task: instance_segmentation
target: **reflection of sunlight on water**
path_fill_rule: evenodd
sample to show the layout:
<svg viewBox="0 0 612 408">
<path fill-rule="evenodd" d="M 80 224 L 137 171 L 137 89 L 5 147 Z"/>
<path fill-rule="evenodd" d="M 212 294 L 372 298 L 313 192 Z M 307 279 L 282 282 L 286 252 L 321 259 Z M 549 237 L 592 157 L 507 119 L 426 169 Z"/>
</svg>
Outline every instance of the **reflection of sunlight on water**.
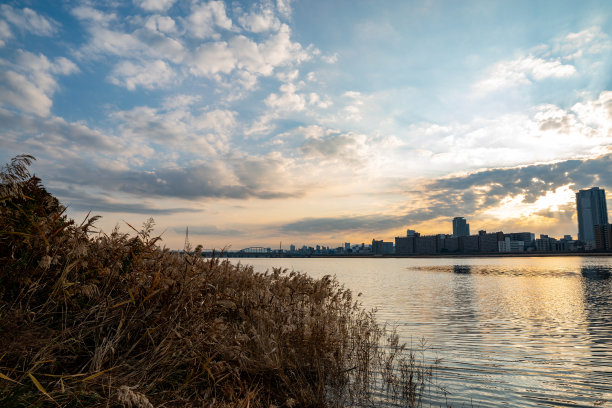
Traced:
<svg viewBox="0 0 612 408">
<path fill-rule="evenodd" d="M 415 345 L 424 337 L 431 347 L 426 353 L 428 358 L 442 357 L 436 379 L 449 391 L 448 400 L 455 406 L 463 404 L 478 406 L 594 406 L 612 406 L 612 258 L 551 257 L 547 258 L 441 258 L 407 259 L 262 259 L 243 261 L 253 264 L 261 270 L 274 265 L 304 271 L 316 277 L 331 274 L 356 292 L 363 292 L 362 300 L 367 307 L 377 307 L 380 320 L 396 324 L 404 340 Z M 434 404 L 444 403 L 443 395 Z"/>
</svg>

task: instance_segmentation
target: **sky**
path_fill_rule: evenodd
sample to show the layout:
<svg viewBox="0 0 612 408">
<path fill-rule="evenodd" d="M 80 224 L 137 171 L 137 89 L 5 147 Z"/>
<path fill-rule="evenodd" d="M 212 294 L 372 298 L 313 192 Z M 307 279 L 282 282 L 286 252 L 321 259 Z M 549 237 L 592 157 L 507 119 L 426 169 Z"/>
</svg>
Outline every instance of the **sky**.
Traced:
<svg viewBox="0 0 612 408">
<path fill-rule="evenodd" d="M 153 217 L 166 247 L 183 248 L 187 226 L 190 242 L 207 248 L 282 247 L 322 244 L 331 246 L 404 236 L 408 228 L 427 234 L 452 232 L 452 217 L 465 216 L 473 232 L 479 230 L 577 236 L 575 191 L 596 186 L 612 191 L 612 1 L 445 1 L 285 0 L 250 2 L 183 0 L 84 1 L 7 1 L 0 4 L 0 162 L 5 163 L 20 153 L 37 157 L 31 169 L 68 209 L 69 216 L 80 221 L 90 212 L 102 216 L 96 225 L 107 234 L 116 226 L 125 232 Z"/>
</svg>

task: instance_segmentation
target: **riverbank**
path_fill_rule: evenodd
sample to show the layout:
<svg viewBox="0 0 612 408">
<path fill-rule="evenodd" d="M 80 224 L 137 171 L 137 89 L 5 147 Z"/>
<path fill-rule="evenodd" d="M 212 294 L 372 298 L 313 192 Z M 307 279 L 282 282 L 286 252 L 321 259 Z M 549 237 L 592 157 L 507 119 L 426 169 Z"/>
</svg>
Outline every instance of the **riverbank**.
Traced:
<svg viewBox="0 0 612 408">
<path fill-rule="evenodd" d="M 447 253 L 441 254 L 432 254 L 404 255 L 386 254 L 382 255 L 362 254 L 330 255 L 299 255 L 259 254 L 219 254 L 223 258 L 283 258 L 333 258 L 337 259 L 352 258 L 474 258 L 509 257 L 509 258 L 518 257 L 608 257 L 612 256 L 612 252 L 527 252 L 523 253 L 491 253 L 451 254 Z M 204 253 L 203 256 L 210 257 L 213 253 Z"/>
</svg>

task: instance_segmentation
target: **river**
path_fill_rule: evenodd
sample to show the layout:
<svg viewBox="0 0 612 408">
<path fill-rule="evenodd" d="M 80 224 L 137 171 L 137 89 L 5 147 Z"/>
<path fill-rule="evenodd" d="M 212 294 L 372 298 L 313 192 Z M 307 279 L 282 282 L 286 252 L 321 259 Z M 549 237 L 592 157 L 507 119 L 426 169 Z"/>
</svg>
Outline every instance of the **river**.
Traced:
<svg viewBox="0 0 612 408">
<path fill-rule="evenodd" d="M 378 309 L 378 321 L 396 324 L 403 340 L 416 346 L 424 338 L 428 347 L 427 358 L 437 357 L 441 360 L 434 374 L 438 391 L 427 400 L 430 406 L 505 407 L 612 407 L 612 257 L 495 257 L 491 258 L 321 258 L 241 259 L 240 263 L 253 265 L 256 271 L 262 272 L 274 266 L 304 272 L 314 277 L 333 275 L 348 288 L 359 294 L 365 307 Z"/>
</svg>

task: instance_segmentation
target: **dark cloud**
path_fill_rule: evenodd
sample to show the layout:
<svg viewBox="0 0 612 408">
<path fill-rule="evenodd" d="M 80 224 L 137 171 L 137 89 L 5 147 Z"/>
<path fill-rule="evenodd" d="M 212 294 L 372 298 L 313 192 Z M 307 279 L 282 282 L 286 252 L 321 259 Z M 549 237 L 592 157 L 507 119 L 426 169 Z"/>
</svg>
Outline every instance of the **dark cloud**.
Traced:
<svg viewBox="0 0 612 408">
<path fill-rule="evenodd" d="M 158 169 L 149 171 L 139 170 L 121 170 L 100 167 L 94 163 L 84 160 L 74 160 L 68 163 L 56 164 L 45 174 L 54 174 L 52 181 L 67 184 L 99 189 L 111 192 L 120 192 L 143 198 L 165 197 L 195 200 L 202 198 L 226 198 L 243 199 L 254 198 L 269 199 L 293 197 L 300 193 L 280 191 L 276 190 L 286 185 L 275 183 L 283 174 L 281 168 L 272 163 L 261 175 L 256 172 L 258 167 L 246 168 L 230 163 L 226 170 L 220 160 L 186 167 Z M 242 163 L 248 166 L 248 160 Z"/>
<path fill-rule="evenodd" d="M 229 237 L 234 237 L 247 235 L 247 232 L 243 230 L 231 229 L 221 229 L 214 226 L 189 226 L 189 234 L 198 235 L 207 235 Z M 185 227 L 176 227 L 172 229 L 178 233 L 185 233 Z"/>
<path fill-rule="evenodd" d="M 433 192 L 432 198 L 456 209 L 471 213 L 481 207 L 477 199 L 483 197 L 485 201 L 484 206 L 491 206 L 496 204 L 508 195 L 515 196 L 522 193 L 525 197 L 525 201 L 529 203 L 534 202 L 541 196 L 562 186 L 572 183 L 575 190 L 597 186 L 610 189 L 612 185 L 612 153 L 595 158 L 580 160 L 569 160 L 557 163 L 534 165 L 516 168 L 494 169 L 482 171 L 465 176 L 452 177 L 437 180 L 426 187 Z"/>
<path fill-rule="evenodd" d="M 26 146 L 29 150 L 33 148 L 43 153 L 53 146 L 65 148 L 71 145 L 76 146 L 81 150 L 84 146 L 89 150 L 113 153 L 120 151 L 123 147 L 118 138 L 111 137 L 99 131 L 93 130 L 79 123 L 70 123 L 59 117 L 42 118 L 18 114 L 8 110 L 0 109 L 0 138 L 9 140 L 15 139 L 22 149 Z"/>
<path fill-rule="evenodd" d="M 419 190 L 411 190 L 410 193 L 419 195 L 421 208 L 408 210 L 403 214 L 394 215 L 382 214 L 342 217 L 307 218 L 281 226 L 280 230 L 285 233 L 304 233 L 371 232 L 382 231 L 440 218 L 451 218 L 458 215 L 469 216 L 481 210 L 497 206 L 504 197 L 524 194 L 526 202 L 533 202 L 543 195 L 560 187 L 573 183 L 576 190 L 597 186 L 607 189 L 609 193 L 612 189 L 612 153 L 595 158 L 582 160 L 571 160 L 555 163 L 526 166 L 524 167 L 486 170 L 463 176 L 449 177 L 432 181 Z M 573 205 L 566 205 L 561 212 L 542 211 L 536 215 L 568 221 L 575 210 Z"/>
<path fill-rule="evenodd" d="M 430 208 L 426 208 L 410 212 L 409 214 L 401 215 L 378 214 L 359 216 L 335 217 L 307 218 L 280 226 L 280 231 L 284 233 L 325 233 L 366 231 L 373 232 L 391 229 L 436 218 L 440 216 Z"/>
<path fill-rule="evenodd" d="M 84 191 L 79 191 L 73 188 L 69 189 L 55 188 L 48 188 L 49 191 L 57 197 L 65 205 L 70 209 L 84 211 L 90 211 L 93 213 L 100 212 L 123 213 L 129 213 L 149 215 L 166 215 L 178 213 L 193 212 L 199 212 L 199 209 L 185 208 L 160 208 L 152 206 L 145 202 L 136 203 L 124 202 L 120 202 L 104 197 L 89 194 Z"/>
</svg>

